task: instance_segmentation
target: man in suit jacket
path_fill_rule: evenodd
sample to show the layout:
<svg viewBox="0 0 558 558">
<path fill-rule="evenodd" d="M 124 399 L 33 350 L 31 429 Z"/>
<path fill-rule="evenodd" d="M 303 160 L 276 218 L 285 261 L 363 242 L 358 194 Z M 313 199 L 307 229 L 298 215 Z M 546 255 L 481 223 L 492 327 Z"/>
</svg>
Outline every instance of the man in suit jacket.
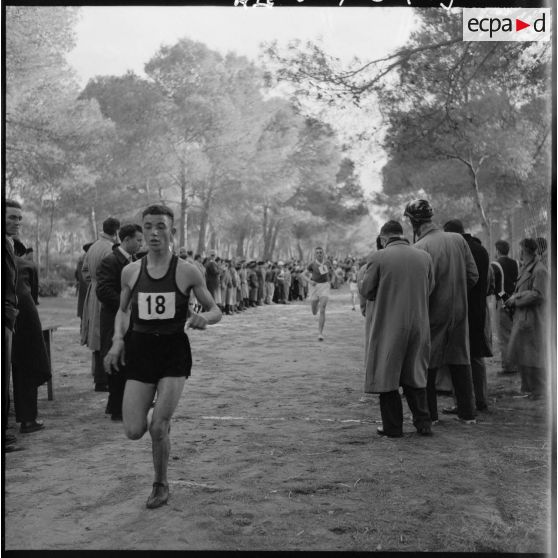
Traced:
<svg viewBox="0 0 558 558">
<path fill-rule="evenodd" d="M 97 277 L 97 270 L 103 258 L 110 254 L 117 238 L 117 234 L 120 224 L 117 219 L 110 217 L 103 222 L 103 231 L 85 255 L 82 271 L 84 279 L 90 283 L 87 292 L 84 304 L 81 326 L 81 338 L 82 344 L 86 344 L 92 352 L 92 371 L 96 391 L 104 392 L 108 391 L 108 381 L 100 354 L 100 315 L 101 305 L 96 295 Z"/>
<path fill-rule="evenodd" d="M 11 357 L 12 337 L 18 312 L 16 291 L 17 279 L 17 269 L 12 239 L 18 235 L 22 219 L 22 207 L 18 202 L 11 200 L 5 200 L 5 232 L 2 279 L 4 292 L 3 311 L 4 332 L 3 357 L 3 380 L 2 384 L 3 398 L 4 451 L 14 451 L 19 448 L 14 445 L 16 440 L 15 436 L 6 434 L 9 405 L 9 382 L 11 367 Z"/>
<path fill-rule="evenodd" d="M 101 359 L 104 359 L 112 344 L 112 339 L 114 332 L 114 321 L 120 304 L 121 278 L 122 269 L 132 261 L 135 255 L 141 248 L 143 241 L 142 227 L 135 224 L 127 224 L 120 229 L 118 234 L 121 244 L 114 247 L 112 252 L 102 260 L 97 271 L 97 278 L 96 295 L 101 304 L 100 323 L 100 349 Z M 111 419 L 117 421 L 122 420 L 122 401 L 126 379 L 122 369 L 108 374 L 108 382 L 109 394 L 107 408 L 107 413 L 111 415 Z"/>
</svg>

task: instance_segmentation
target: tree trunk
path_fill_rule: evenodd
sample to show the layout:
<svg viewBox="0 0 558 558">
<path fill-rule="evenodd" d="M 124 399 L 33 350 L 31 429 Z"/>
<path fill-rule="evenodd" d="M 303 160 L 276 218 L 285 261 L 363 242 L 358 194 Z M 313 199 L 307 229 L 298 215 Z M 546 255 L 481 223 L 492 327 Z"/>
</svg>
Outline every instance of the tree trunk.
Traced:
<svg viewBox="0 0 558 558">
<path fill-rule="evenodd" d="M 188 208 L 186 186 L 187 187 L 186 179 L 186 175 L 184 163 L 181 163 L 179 177 L 179 185 L 181 193 L 180 214 L 181 229 L 180 230 L 180 246 L 187 246 L 187 210 Z"/>
<path fill-rule="evenodd" d="M 278 234 L 280 227 L 280 221 L 276 221 L 275 227 L 271 227 L 273 231 L 272 234 L 270 244 L 269 253 L 269 257 L 266 259 L 272 259 L 276 244 Z"/>
<path fill-rule="evenodd" d="M 98 235 L 97 231 L 96 216 L 95 208 L 96 207 L 92 206 L 90 211 L 89 218 L 89 223 L 90 227 L 91 237 L 93 241 L 97 239 L 97 235 Z"/>
<path fill-rule="evenodd" d="M 244 256 L 244 244 L 246 236 L 246 230 L 243 228 L 238 234 L 237 238 L 236 257 L 243 258 Z"/>
<path fill-rule="evenodd" d="M 297 243 L 298 258 L 301 262 L 302 261 L 304 260 L 304 256 L 302 247 L 300 243 L 300 241 L 298 238 Z"/>
<path fill-rule="evenodd" d="M 35 244 L 36 264 L 40 272 L 41 268 L 42 253 L 40 239 L 40 228 L 41 216 L 39 212 L 36 217 L 35 228 Z"/>
<path fill-rule="evenodd" d="M 200 229 L 198 241 L 197 253 L 202 254 L 206 249 L 206 239 L 207 231 L 209 220 L 209 202 L 207 199 L 203 204 L 202 209 L 200 215 Z M 213 247 L 213 243 L 210 242 L 210 246 Z"/>
<path fill-rule="evenodd" d="M 488 241 L 490 247 L 492 244 L 492 233 L 489 220 L 485 212 L 483 205 L 478 182 L 477 175 L 478 169 L 476 170 L 469 164 L 469 169 L 472 175 L 473 179 L 473 185 L 475 193 L 474 200 L 480 215 L 481 219 L 481 225 Z"/>
<path fill-rule="evenodd" d="M 51 200 L 50 203 L 49 227 L 47 237 L 46 235 L 45 252 L 45 276 L 48 277 L 50 272 L 50 240 L 52 235 L 54 216 L 54 201 Z"/>
<path fill-rule="evenodd" d="M 264 244 L 263 249 L 264 259 L 271 259 L 270 243 L 271 239 L 270 230 L 268 230 L 268 226 L 269 216 L 268 217 L 269 210 L 268 206 L 264 204 L 263 209 L 263 242 Z"/>
</svg>

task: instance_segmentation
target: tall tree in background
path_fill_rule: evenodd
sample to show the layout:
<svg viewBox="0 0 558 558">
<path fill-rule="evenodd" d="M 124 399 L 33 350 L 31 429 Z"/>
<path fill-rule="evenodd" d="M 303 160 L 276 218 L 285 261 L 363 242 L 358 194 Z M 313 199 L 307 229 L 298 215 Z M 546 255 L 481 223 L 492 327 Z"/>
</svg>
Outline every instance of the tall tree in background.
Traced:
<svg viewBox="0 0 558 558">
<path fill-rule="evenodd" d="M 466 206 L 474 211 L 476 221 L 488 232 L 491 215 L 490 209 L 509 211 L 542 163 L 546 165 L 538 180 L 544 182 L 542 193 L 548 195 L 550 171 L 548 164 L 549 136 L 549 105 L 538 114 L 528 107 L 543 105 L 550 92 L 550 43 L 473 43 L 461 41 L 462 19 L 459 10 L 423 9 L 415 11 L 420 24 L 406 45 L 381 59 L 362 62 L 357 60 L 345 67 L 316 44 L 295 42 L 282 51 L 273 43 L 266 49 L 277 79 L 294 83 L 298 94 L 309 96 L 331 107 L 351 101 L 356 107 L 371 95 L 378 97 L 386 129 L 383 145 L 389 161 L 384 171 L 384 191 L 375 201 L 384 203 L 389 211 L 401 209 L 400 203 L 411 195 L 430 195 L 441 200 L 452 201 L 455 209 Z"/>
<path fill-rule="evenodd" d="M 94 182 L 94 171 L 89 164 L 97 158 L 111 136 L 112 130 L 110 124 L 104 121 L 95 103 L 76 101 L 78 89 L 72 72 L 65 60 L 65 55 L 74 45 L 73 30 L 77 15 L 76 8 L 24 6 L 6 6 L 6 176 L 7 194 L 22 196 L 27 210 L 35 215 L 35 249 L 40 265 L 43 239 L 46 251 L 46 274 L 49 267 L 49 244 L 56 216 L 65 210 L 63 202 L 65 193 L 84 182 Z"/>
</svg>

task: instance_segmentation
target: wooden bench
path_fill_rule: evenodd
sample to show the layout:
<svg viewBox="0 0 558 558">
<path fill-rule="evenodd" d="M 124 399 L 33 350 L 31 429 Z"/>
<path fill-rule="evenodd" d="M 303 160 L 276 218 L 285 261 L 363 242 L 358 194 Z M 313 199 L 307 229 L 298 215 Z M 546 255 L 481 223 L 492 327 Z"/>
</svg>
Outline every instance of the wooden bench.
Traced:
<svg viewBox="0 0 558 558">
<path fill-rule="evenodd" d="M 55 331 L 60 327 L 59 325 L 47 324 L 42 324 L 42 333 L 46 348 L 51 376 L 47 383 L 47 396 L 49 401 L 52 401 L 54 398 L 53 394 L 52 377 L 53 369 L 52 371 L 51 350 L 51 341 L 54 330 Z"/>
</svg>

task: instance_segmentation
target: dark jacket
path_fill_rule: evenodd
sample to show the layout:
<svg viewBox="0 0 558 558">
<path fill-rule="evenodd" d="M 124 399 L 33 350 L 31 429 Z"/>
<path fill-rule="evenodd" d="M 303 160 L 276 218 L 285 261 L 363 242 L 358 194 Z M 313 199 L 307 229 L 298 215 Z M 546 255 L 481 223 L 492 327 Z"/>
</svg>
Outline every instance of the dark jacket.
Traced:
<svg viewBox="0 0 558 558">
<path fill-rule="evenodd" d="M 7 236 L 5 238 L 2 276 L 4 301 L 3 308 L 3 318 L 5 327 L 13 331 L 18 311 L 17 304 L 18 304 L 16 292 L 17 276 L 17 266 L 13 247 Z"/>
<path fill-rule="evenodd" d="M 38 387 L 50 379 L 51 375 L 49 362 L 42 332 L 42 327 L 36 305 L 38 301 L 38 273 L 36 265 L 30 261 L 17 257 L 16 262 L 18 271 L 17 290 L 18 306 L 19 312 L 15 324 L 15 330 L 12 345 L 12 362 L 14 373 L 23 373 Z"/>
<path fill-rule="evenodd" d="M 101 262 L 97 272 L 97 284 L 96 291 L 97 297 L 101 304 L 100 326 L 101 344 L 101 355 L 104 357 L 112 345 L 112 339 L 114 332 L 114 320 L 120 304 L 121 280 L 121 274 L 122 270 L 129 262 L 118 248 L 114 247 L 112 253 L 106 256 Z"/>
<path fill-rule="evenodd" d="M 77 316 L 81 318 L 83 314 L 83 308 L 86 295 L 88 287 L 88 283 L 84 278 L 82 272 L 82 268 L 85 254 L 82 254 L 79 258 L 77 264 L 75 272 L 75 276 L 77 284 L 78 293 Z"/>
<path fill-rule="evenodd" d="M 511 296 L 514 292 L 519 273 L 519 266 L 517 261 L 507 256 L 502 256 L 496 260 L 499 265 L 495 265 L 495 262 L 492 263 L 492 267 L 494 272 L 495 293 L 499 299 L 502 287 L 502 270 L 504 275 L 503 290 L 507 296 L 505 298 Z"/>
<path fill-rule="evenodd" d="M 212 294 L 216 291 L 220 284 L 220 272 L 218 264 L 214 260 L 210 260 L 205 264 L 206 274 L 206 284 L 208 289 Z"/>
<path fill-rule="evenodd" d="M 479 240 L 469 234 L 462 234 L 470 248 L 477 268 L 479 277 L 477 283 L 468 291 L 468 316 L 470 349 L 472 357 L 488 357 L 492 355 L 490 343 L 485 334 L 485 328 L 487 313 L 487 305 L 486 298 L 488 291 L 488 271 L 490 266 L 488 253 Z"/>
</svg>

